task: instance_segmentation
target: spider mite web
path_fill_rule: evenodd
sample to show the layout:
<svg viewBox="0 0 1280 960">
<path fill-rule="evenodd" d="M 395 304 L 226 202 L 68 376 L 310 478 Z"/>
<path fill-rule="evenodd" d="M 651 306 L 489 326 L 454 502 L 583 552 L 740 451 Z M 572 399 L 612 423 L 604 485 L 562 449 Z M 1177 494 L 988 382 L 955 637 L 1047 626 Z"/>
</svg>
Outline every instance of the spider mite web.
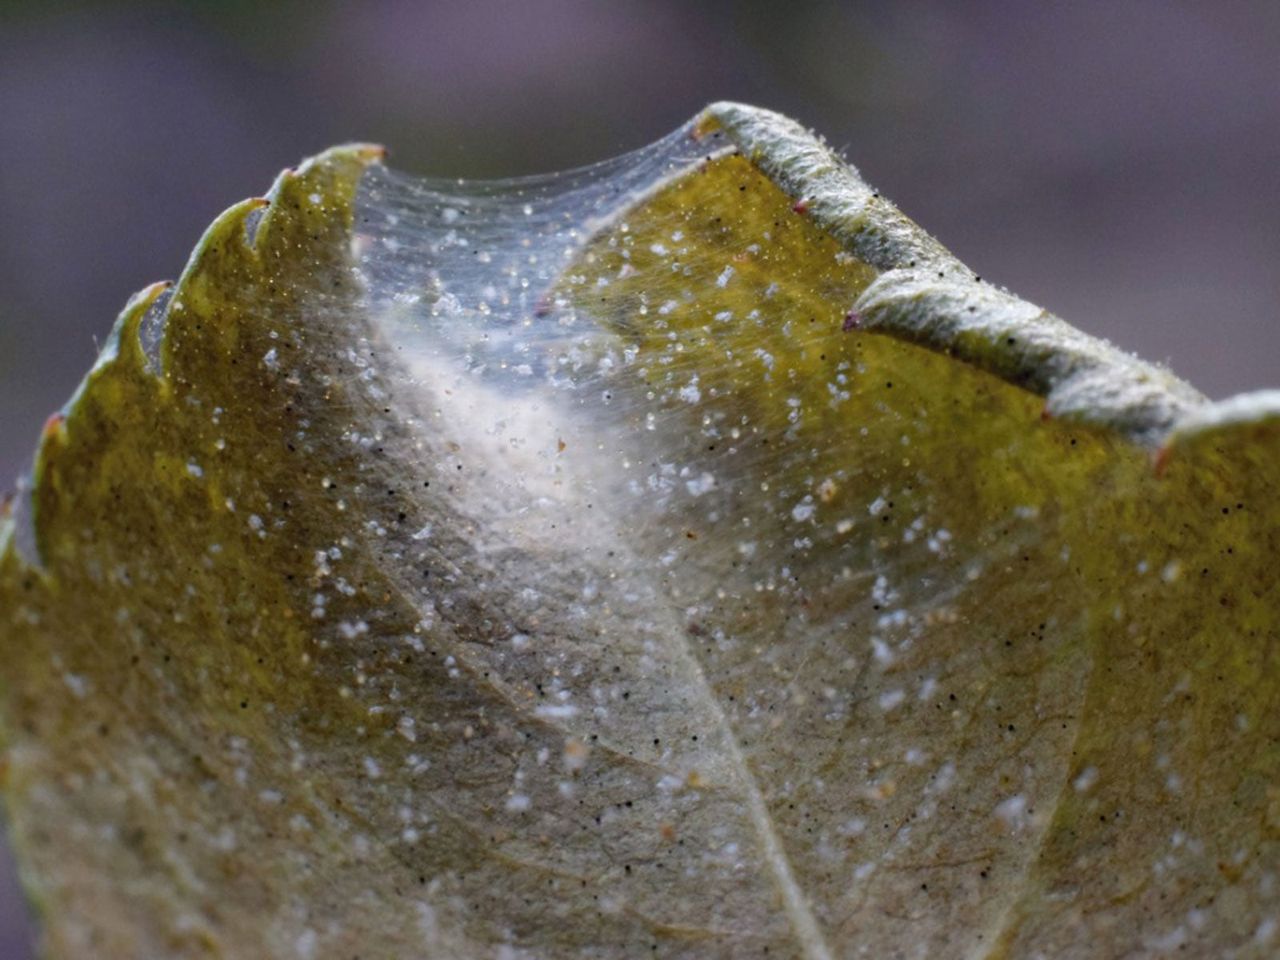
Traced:
<svg viewBox="0 0 1280 960">
<path fill-rule="evenodd" d="M 876 274 L 806 219 L 804 205 L 787 196 L 718 136 L 698 138 L 686 127 L 635 154 L 566 174 L 482 183 L 419 178 L 375 167 L 361 183 L 354 248 L 374 325 L 405 379 L 399 391 L 420 441 L 413 479 L 430 488 L 438 517 L 404 546 L 417 562 L 475 553 L 491 562 L 496 584 L 517 598 L 492 619 L 483 662 L 504 684 L 537 686 L 553 675 L 554 701 L 539 713 L 567 736 L 609 740 L 631 755 L 652 754 L 659 782 L 698 769 L 732 787 L 748 836 L 742 861 L 772 877 L 790 927 L 814 958 L 829 955 L 822 915 L 854 915 L 906 890 L 904 874 L 879 870 L 944 841 L 1004 848 L 1018 838 L 991 841 L 985 830 L 993 815 L 1032 829 L 1024 811 L 1057 788 L 1060 764 L 1018 774 L 1018 790 L 996 790 L 985 753 L 962 754 L 957 741 L 901 705 L 933 700 L 945 684 L 977 683 L 998 669 L 979 645 L 960 644 L 958 630 L 1008 630 L 1001 610 L 973 599 L 979 582 L 1054 634 L 1039 655 L 1057 681 L 1009 693 L 1005 709 L 1017 717 L 1059 708 L 1079 691 L 1070 656 L 1053 656 L 1078 628 L 1067 599 L 1043 597 L 1005 574 L 1010 557 L 1059 549 L 1032 507 L 977 493 L 958 435 L 1007 455 L 1029 411 L 985 412 L 976 372 L 923 350 L 852 331 L 845 314 Z M 444 630 L 467 601 L 461 573 L 425 598 L 427 633 Z M 861 837 L 866 821 L 889 810 L 928 821 L 912 834 Z M 967 811 L 945 825 L 933 820 L 939 783 L 968 791 Z M 977 925 L 995 920 L 1014 892 L 966 905 Z M 586 841 L 547 865 L 592 861 L 600 853 Z M 563 803 L 522 783 L 519 808 Z M 822 864 L 829 853 L 850 882 L 829 886 Z M 673 801 L 659 791 L 646 798 L 660 817 Z M 877 743 L 897 744 L 892 761 L 880 758 Z M 1044 749 L 1060 749 L 1066 727 Z"/>
</svg>

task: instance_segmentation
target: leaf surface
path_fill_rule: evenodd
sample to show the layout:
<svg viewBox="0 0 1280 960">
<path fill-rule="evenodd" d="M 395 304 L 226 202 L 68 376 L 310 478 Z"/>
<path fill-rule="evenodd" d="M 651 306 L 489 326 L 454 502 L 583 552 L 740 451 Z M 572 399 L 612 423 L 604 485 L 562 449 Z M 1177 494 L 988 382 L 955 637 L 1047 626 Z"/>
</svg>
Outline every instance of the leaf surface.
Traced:
<svg viewBox="0 0 1280 960">
<path fill-rule="evenodd" d="M 974 276 L 801 128 L 765 110 L 720 103 L 671 137 L 630 157 L 564 176 L 479 185 L 425 181 L 387 171 L 376 148 L 339 147 L 281 176 L 268 198 L 236 205 L 211 226 L 179 281 L 135 296 L 77 396 L 45 428 L 31 480 L 0 524 L 0 634 L 9 821 L 51 956 L 511 957 L 1267 956 L 1279 936 L 1280 712 L 1276 710 L 1277 394 L 1210 403 L 1166 371 L 1130 357 Z"/>
</svg>

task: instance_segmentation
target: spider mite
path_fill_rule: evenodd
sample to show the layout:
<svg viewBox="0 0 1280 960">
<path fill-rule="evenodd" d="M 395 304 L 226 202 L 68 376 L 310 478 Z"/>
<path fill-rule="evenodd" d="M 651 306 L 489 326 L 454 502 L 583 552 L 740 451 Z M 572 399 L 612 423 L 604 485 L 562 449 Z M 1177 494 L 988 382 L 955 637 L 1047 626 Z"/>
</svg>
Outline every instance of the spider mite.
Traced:
<svg viewBox="0 0 1280 960">
<path fill-rule="evenodd" d="M 692 127 L 689 132 L 689 138 L 695 142 L 700 142 L 709 135 L 714 139 L 718 139 L 722 136 L 722 132 L 719 128 L 717 122 L 711 118 L 707 118 Z"/>
<path fill-rule="evenodd" d="M 861 328 L 863 323 L 863 316 L 855 309 L 851 309 L 845 314 L 841 328 L 843 332 L 847 332 Z"/>
<path fill-rule="evenodd" d="M 809 211 L 809 206 L 810 202 L 808 198 L 804 198 L 802 197 L 793 204 L 792 209 L 794 212 L 800 215 L 806 215 Z"/>
<path fill-rule="evenodd" d="M 46 438 L 58 432 L 62 427 L 66 420 L 66 415 L 61 412 L 56 412 L 48 416 L 43 426 L 41 433 L 42 439 Z"/>
</svg>

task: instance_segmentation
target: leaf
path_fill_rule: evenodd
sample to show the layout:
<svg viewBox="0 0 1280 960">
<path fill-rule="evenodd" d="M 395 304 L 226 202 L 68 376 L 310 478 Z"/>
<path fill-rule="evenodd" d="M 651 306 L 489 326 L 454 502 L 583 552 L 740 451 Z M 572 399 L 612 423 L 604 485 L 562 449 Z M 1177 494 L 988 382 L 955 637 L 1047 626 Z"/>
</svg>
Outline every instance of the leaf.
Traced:
<svg viewBox="0 0 1280 960">
<path fill-rule="evenodd" d="M 78 394 L 44 431 L 31 479 L 0 526 L 0 609 L 9 824 L 51 957 L 426 957 L 1259 956 L 1275 949 L 1280 798 L 1275 497 L 1280 393 L 1210 403 L 1167 372 L 1126 355 L 974 276 L 807 133 L 771 112 L 720 103 L 669 138 L 630 157 L 565 176 L 481 185 L 423 181 L 387 171 L 376 148 L 339 147 L 280 177 L 268 198 L 235 205 L 208 229 L 180 280 L 136 295 Z"/>
</svg>

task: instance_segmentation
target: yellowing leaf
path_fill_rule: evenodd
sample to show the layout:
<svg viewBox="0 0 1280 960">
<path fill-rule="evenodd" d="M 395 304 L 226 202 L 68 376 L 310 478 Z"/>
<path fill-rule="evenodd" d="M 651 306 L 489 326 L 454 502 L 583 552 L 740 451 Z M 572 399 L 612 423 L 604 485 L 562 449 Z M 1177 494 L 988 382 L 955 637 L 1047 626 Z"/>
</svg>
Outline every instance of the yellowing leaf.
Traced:
<svg viewBox="0 0 1280 960">
<path fill-rule="evenodd" d="M 337 148 L 282 176 L 267 199 L 236 205 L 211 226 L 177 285 L 149 287 L 129 304 L 85 386 L 44 432 L 31 482 L 0 526 L 0 639 L 9 822 L 51 957 L 441 957 L 1266 956 L 1280 940 L 1280 713 L 1277 708 L 1277 410 L 1273 392 L 1211 405 L 1190 387 L 975 277 L 802 129 L 763 110 L 721 103 L 661 143 L 620 160 L 558 177 L 476 184 L 418 180 L 384 169 L 374 148 Z"/>
</svg>

